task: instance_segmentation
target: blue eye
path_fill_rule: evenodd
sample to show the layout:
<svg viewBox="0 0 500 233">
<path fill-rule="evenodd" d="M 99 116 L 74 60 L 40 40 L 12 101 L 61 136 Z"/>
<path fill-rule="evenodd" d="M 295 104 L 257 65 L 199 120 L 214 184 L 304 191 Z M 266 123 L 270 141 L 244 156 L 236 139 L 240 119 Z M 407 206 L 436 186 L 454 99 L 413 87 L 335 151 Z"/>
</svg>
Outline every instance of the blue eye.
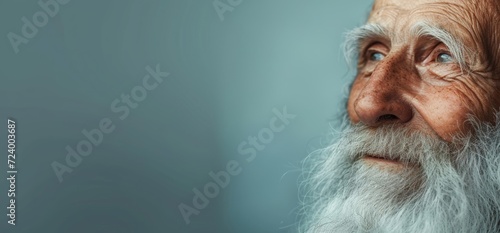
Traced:
<svg viewBox="0 0 500 233">
<path fill-rule="evenodd" d="M 385 55 L 381 54 L 383 53 L 378 52 L 374 52 L 370 54 L 370 58 L 368 58 L 372 61 L 380 61 L 385 58 Z"/>
<path fill-rule="evenodd" d="M 447 53 L 439 53 L 436 59 L 436 62 L 443 63 L 449 63 L 454 62 L 454 58 L 449 54 Z"/>
</svg>

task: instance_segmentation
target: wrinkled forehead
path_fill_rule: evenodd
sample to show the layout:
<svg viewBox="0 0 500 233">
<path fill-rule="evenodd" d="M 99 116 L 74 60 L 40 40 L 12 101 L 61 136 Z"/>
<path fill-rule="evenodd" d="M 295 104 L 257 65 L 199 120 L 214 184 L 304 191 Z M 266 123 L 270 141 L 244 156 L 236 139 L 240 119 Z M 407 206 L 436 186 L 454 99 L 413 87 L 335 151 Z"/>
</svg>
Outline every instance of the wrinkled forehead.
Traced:
<svg viewBox="0 0 500 233">
<path fill-rule="evenodd" d="M 491 23 L 495 21 L 493 15 L 498 15 L 499 0 L 399 0 L 375 0 L 374 4 L 367 23 L 370 24 L 375 24 L 385 29 L 387 33 L 391 34 L 400 41 L 408 41 L 412 35 L 409 33 L 414 26 L 420 22 L 424 21 L 434 26 L 445 30 L 462 42 L 466 46 L 472 49 L 481 49 L 480 47 L 484 45 L 485 38 L 489 38 L 496 35 L 491 35 L 494 30 L 490 27 L 497 27 L 497 22 Z"/>
<path fill-rule="evenodd" d="M 491 24 L 491 12 L 498 12 L 500 4 L 500 0 L 375 0 L 368 22 L 378 21 L 382 21 L 387 24 L 400 25 L 410 22 L 416 18 L 425 17 L 430 20 L 444 20 L 443 25 L 452 22 L 461 24 L 465 26 L 477 26 L 477 24 Z"/>
<path fill-rule="evenodd" d="M 457 23 L 463 26 L 468 26 L 475 20 L 477 21 L 481 14 L 481 12 L 474 12 L 474 8 L 471 8 L 475 1 L 464 2 L 460 0 L 376 0 L 374 4 L 367 23 L 376 23 L 383 26 L 388 29 L 396 30 L 400 31 L 408 28 L 417 21 L 421 21 L 423 19 L 434 22 L 442 27 L 456 27 Z"/>
<path fill-rule="evenodd" d="M 463 4 L 468 2 L 465 0 L 374 0 L 373 10 L 377 10 L 387 6 L 397 6 L 401 8 L 408 9 L 414 8 L 419 6 L 422 5 L 439 3 L 448 4 Z M 475 0 L 470 0 L 468 1 L 472 4 L 477 1 Z"/>
</svg>

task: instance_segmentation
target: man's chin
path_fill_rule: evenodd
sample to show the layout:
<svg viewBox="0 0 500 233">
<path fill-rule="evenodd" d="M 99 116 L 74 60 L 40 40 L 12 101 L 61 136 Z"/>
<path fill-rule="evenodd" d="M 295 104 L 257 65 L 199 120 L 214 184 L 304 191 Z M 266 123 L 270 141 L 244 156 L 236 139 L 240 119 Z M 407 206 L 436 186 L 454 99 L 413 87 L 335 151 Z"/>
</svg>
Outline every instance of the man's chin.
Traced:
<svg viewBox="0 0 500 233">
<path fill-rule="evenodd" d="M 368 197 L 364 200 L 376 200 L 380 201 L 385 199 L 385 202 L 399 203 L 409 199 L 418 193 L 425 178 L 422 173 L 423 172 L 420 166 L 413 165 L 399 160 L 387 159 L 387 156 L 373 156 L 365 155 L 352 166 L 355 172 L 352 179 L 355 180 L 355 186 L 358 190 L 354 192 L 362 193 L 367 192 L 377 197 Z"/>
</svg>

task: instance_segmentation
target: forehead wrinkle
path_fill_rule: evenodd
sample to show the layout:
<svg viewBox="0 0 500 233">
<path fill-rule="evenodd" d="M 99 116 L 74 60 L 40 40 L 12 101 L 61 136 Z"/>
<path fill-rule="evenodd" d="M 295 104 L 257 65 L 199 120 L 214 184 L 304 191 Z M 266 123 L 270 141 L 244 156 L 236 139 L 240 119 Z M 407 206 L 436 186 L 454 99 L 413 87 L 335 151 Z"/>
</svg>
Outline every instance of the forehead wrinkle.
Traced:
<svg viewBox="0 0 500 233">
<path fill-rule="evenodd" d="M 385 27 L 380 24 L 376 23 L 368 23 L 345 33 L 344 51 L 345 59 L 351 68 L 352 63 L 359 55 L 360 50 L 362 44 L 368 41 L 378 39 L 384 39 L 389 40 L 390 36 L 389 31 Z"/>
<path fill-rule="evenodd" d="M 476 11 L 465 6 L 455 3 L 430 3 L 425 7 L 420 7 L 416 9 L 412 10 L 411 15 L 421 15 L 427 18 L 434 18 L 434 23 L 431 25 L 437 24 L 441 28 L 449 28 L 448 32 L 452 34 L 455 33 L 466 38 L 461 38 L 464 40 L 477 40 L 478 33 L 474 31 L 482 27 L 478 24 L 481 20 L 476 16 L 479 16 L 473 12 L 477 12 Z"/>
<path fill-rule="evenodd" d="M 383 23 L 392 23 L 396 21 L 399 17 L 398 17 L 403 9 L 397 5 L 391 4 L 382 5 L 378 4 L 377 5 L 378 1 L 376 1 L 372 8 L 372 10 L 369 15 L 368 22 L 372 22 L 378 18 L 384 18 Z"/>
</svg>

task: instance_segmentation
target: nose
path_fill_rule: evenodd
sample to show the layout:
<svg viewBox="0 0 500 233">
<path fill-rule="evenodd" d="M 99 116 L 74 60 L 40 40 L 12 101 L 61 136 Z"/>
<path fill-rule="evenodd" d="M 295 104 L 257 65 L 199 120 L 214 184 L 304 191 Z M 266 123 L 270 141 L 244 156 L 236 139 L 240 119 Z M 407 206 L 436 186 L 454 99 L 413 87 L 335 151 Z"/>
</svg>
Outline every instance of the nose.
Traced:
<svg viewBox="0 0 500 233">
<path fill-rule="evenodd" d="M 408 123 L 413 117 L 413 106 L 405 98 L 406 91 L 404 84 L 408 79 L 401 76 L 409 77 L 410 71 L 395 67 L 400 65 L 388 62 L 384 64 L 379 64 L 369 78 L 365 81 L 366 83 L 354 103 L 354 110 L 359 120 L 366 125 L 374 127 L 386 124 Z"/>
</svg>

